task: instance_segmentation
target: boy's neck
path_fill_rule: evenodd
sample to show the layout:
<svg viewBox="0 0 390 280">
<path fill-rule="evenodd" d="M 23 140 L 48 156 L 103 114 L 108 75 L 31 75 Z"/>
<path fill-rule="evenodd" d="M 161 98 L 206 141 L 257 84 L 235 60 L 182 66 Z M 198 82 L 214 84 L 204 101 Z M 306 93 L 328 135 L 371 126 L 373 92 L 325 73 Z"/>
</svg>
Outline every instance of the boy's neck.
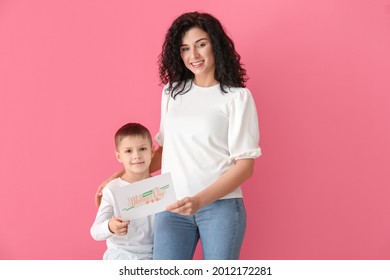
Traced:
<svg viewBox="0 0 390 280">
<path fill-rule="evenodd" d="M 125 172 L 124 175 L 121 176 L 121 179 L 129 183 L 133 183 L 141 180 L 146 179 L 151 177 L 150 173 L 141 173 L 143 174 L 131 173 Z"/>
</svg>

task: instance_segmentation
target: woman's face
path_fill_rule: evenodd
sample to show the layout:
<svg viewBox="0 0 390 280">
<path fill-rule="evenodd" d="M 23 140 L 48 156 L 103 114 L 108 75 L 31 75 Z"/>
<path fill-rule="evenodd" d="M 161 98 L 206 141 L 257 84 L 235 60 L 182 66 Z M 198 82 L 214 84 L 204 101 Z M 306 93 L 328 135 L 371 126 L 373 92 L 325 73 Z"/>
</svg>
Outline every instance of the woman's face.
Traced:
<svg viewBox="0 0 390 280">
<path fill-rule="evenodd" d="M 182 39 L 182 43 L 180 49 L 181 57 L 185 65 L 195 76 L 195 83 L 200 85 L 204 82 L 215 81 L 214 75 L 215 71 L 215 60 L 212 47 L 211 41 L 209 36 L 207 32 L 202 29 L 198 27 L 193 27 L 187 31 L 184 35 Z M 199 81 L 201 84 L 198 84 Z"/>
</svg>

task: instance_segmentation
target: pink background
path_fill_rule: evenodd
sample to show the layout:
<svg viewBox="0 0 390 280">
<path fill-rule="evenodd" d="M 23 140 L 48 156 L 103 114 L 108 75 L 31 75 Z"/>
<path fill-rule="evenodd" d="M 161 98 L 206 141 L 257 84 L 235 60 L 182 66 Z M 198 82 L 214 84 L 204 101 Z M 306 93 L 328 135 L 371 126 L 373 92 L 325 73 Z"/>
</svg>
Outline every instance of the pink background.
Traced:
<svg viewBox="0 0 390 280">
<path fill-rule="evenodd" d="M 248 227 L 242 251 L 242 259 L 390 259 L 390 0 L 339 0 L 317 1 L 304 0 L 180 1 L 160 1 L 52 0 L 22 1 L 1 0 L 0 5 L 0 180 L 1 184 L 0 205 L 0 259 L 101 259 L 106 243 L 93 241 L 88 231 L 95 217 L 94 193 L 98 185 L 121 166 L 114 159 L 113 135 L 117 128 L 127 122 L 143 122 L 155 135 L 159 124 L 161 86 L 158 79 L 156 62 L 166 30 L 174 18 L 184 12 L 197 10 L 211 13 L 220 19 L 235 42 L 250 77 L 248 87 L 253 93 L 259 113 L 263 156 L 256 161 L 254 176 L 243 186 L 248 216 Z"/>
</svg>

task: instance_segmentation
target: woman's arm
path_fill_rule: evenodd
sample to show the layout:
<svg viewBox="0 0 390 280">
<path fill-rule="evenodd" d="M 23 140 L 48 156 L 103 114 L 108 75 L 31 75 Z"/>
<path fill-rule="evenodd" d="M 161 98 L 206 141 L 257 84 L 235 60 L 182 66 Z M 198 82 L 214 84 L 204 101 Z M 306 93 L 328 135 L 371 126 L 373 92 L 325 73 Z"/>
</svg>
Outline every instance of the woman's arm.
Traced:
<svg viewBox="0 0 390 280">
<path fill-rule="evenodd" d="M 158 147 L 154 152 L 153 154 L 151 163 L 149 169 L 151 174 L 161 169 L 162 154 L 163 148 L 164 147 L 159 146 Z"/>
<path fill-rule="evenodd" d="M 254 165 L 254 159 L 250 158 L 244 159 L 237 160 L 234 166 L 233 166 L 217 180 L 211 185 L 205 189 L 198 193 L 192 197 L 186 197 L 173 204 L 169 205 L 166 209 L 172 212 L 177 213 L 184 215 L 192 215 L 196 213 L 199 209 L 211 203 L 228 194 L 234 190 L 239 186 L 245 181 L 252 176 Z"/>
<path fill-rule="evenodd" d="M 99 186 L 95 195 L 95 203 L 97 207 L 99 207 L 101 203 L 103 193 L 103 189 L 106 187 L 107 183 L 114 179 L 115 179 L 122 176 L 125 172 L 123 168 L 122 170 L 119 171 L 110 176 L 110 177 Z"/>
</svg>

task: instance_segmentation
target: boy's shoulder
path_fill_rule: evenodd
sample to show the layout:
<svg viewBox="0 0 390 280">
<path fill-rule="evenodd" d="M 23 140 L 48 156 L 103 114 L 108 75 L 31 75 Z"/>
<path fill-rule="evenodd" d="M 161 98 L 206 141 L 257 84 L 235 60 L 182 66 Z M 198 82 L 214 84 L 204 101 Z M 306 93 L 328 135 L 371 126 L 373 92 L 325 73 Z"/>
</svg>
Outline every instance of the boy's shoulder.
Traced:
<svg viewBox="0 0 390 280">
<path fill-rule="evenodd" d="M 124 185 L 128 184 L 128 183 L 120 178 L 116 178 L 108 182 L 106 186 L 103 190 L 104 193 L 105 189 L 107 191 L 111 191 L 115 188 L 117 188 Z"/>
</svg>

